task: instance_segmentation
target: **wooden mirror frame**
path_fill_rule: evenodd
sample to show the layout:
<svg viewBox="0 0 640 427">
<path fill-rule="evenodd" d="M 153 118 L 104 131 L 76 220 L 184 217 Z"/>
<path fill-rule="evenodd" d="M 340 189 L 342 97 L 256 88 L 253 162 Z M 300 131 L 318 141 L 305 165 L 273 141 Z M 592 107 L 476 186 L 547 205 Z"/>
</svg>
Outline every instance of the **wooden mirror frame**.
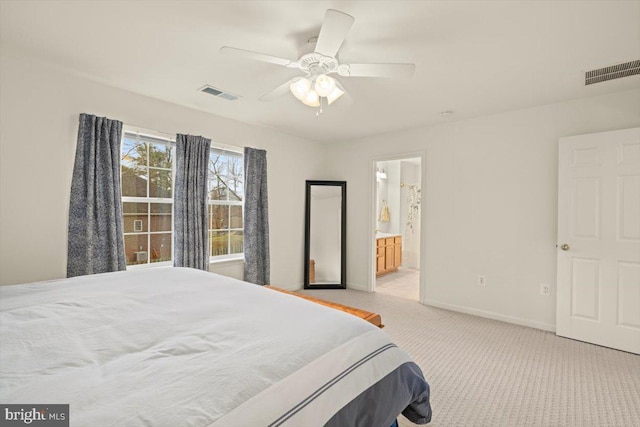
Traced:
<svg viewBox="0 0 640 427">
<path fill-rule="evenodd" d="M 304 264 L 304 289 L 346 289 L 346 217 L 346 209 L 347 205 L 346 190 L 346 181 L 306 180 L 306 187 L 305 222 L 305 241 Z M 336 283 L 310 284 L 309 278 L 310 268 L 310 251 L 311 209 L 311 188 L 314 186 L 333 186 L 341 188 L 341 235 L 340 239 L 341 253 L 341 261 L 340 283 Z"/>
</svg>

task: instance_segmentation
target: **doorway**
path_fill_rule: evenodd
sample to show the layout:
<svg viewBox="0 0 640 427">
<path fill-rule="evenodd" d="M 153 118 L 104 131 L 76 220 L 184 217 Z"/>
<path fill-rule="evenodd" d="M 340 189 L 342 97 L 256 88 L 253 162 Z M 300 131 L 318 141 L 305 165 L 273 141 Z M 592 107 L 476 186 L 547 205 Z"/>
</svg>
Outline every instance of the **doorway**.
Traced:
<svg viewBox="0 0 640 427">
<path fill-rule="evenodd" d="M 373 266 L 374 270 L 373 291 L 420 302 L 421 234 L 421 209 L 422 157 L 406 157 L 374 161 L 374 170 L 375 176 L 373 222 L 375 226 Z"/>
</svg>

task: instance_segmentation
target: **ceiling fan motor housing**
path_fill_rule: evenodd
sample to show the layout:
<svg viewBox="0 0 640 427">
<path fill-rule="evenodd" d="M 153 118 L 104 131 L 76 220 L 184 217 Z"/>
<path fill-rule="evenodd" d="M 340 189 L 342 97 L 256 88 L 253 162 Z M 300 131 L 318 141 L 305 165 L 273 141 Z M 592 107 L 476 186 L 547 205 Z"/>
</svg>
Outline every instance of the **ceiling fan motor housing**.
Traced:
<svg viewBox="0 0 640 427">
<path fill-rule="evenodd" d="M 338 69 L 339 63 L 335 58 L 322 55 L 316 52 L 312 52 L 301 56 L 298 61 L 301 70 L 306 71 L 312 74 L 320 73 L 324 74 L 334 72 Z"/>
<path fill-rule="evenodd" d="M 349 76 L 348 65 L 341 65 L 335 57 L 326 56 L 314 51 L 315 50 L 318 38 L 317 36 L 309 39 L 307 43 L 299 50 L 300 57 L 296 62 L 297 66 L 302 70 L 312 75 L 338 73 L 342 76 Z"/>
</svg>

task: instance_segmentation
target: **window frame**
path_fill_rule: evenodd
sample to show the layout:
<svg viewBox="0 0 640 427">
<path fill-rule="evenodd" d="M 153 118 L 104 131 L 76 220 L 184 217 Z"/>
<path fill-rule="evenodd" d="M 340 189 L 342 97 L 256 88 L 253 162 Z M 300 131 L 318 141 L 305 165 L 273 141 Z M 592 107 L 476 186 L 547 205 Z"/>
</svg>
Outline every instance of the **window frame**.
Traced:
<svg viewBox="0 0 640 427">
<path fill-rule="evenodd" d="M 125 216 L 124 209 L 124 203 L 145 203 L 149 206 L 153 203 L 171 203 L 171 231 L 150 232 L 150 222 L 151 209 L 147 209 L 147 232 L 124 232 L 123 226 L 123 237 L 130 235 L 139 235 L 143 234 L 147 236 L 147 263 L 126 265 L 126 270 L 173 266 L 175 258 L 174 238 L 175 228 L 175 212 L 174 197 L 176 173 L 175 169 L 176 149 L 176 142 L 174 138 L 128 126 L 125 126 L 122 133 L 122 146 L 126 135 L 133 135 L 151 139 L 156 143 L 161 143 L 171 149 L 174 163 L 171 169 L 172 198 L 149 197 L 150 175 L 150 170 L 170 170 L 165 168 L 160 168 L 147 166 L 147 197 L 129 196 L 121 195 L 121 202 L 123 206 L 123 220 Z M 171 261 L 151 262 L 150 242 L 152 234 L 166 234 L 171 233 Z M 208 223 L 207 231 L 209 239 L 213 230 L 211 228 L 210 205 L 240 206 L 243 213 L 242 228 L 230 228 L 224 230 L 230 232 L 235 231 L 242 231 L 244 240 L 244 206 L 245 198 L 243 193 L 242 200 L 238 201 L 228 200 L 212 200 L 207 197 L 207 217 Z M 231 154 L 236 154 L 242 159 L 243 173 L 244 175 L 244 156 L 242 150 L 237 147 L 212 142 L 210 149 L 211 153 L 227 152 Z M 209 242 L 209 264 L 233 261 L 244 261 L 244 252 L 231 254 L 211 256 L 211 242 Z M 121 164 L 120 168 L 121 180 L 121 191 L 123 186 L 122 173 L 122 148 L 121 149 Z M 147 144 L 147 159 L 149 149 Z M 209 195 L 209 189 L 207 189 L 207 196 Z"/>
<path fill-rule="evenodd" d="M 124 232 L 123 226 L 123 236 L 134 235 L 147 235 L 147 262 L 139 264 L 126 265 L 126 269 L 152 268 L 166 266 L 172 266 L 175 258 L 174 247 L 174 201 L 175 179 L 175 139 L 171 139 L 167 137 L 149 133 L 132 130 L 125 128 L 122 133 L 122 144 L 127 134 L 150 139 L 155 143 L 161 144 L 169 147 L 173 155 L 174 163 L 172 169 L 164 168 L 150 167 L 147 163 L 147 186 L 146 191 L 147 197 L 131 196 L 126 196 L 122 195 L 123 213 L 123 220 L 125 216 L 124 209 L 124 203 L 146 203 L 149 207 L 153 203 L 171 203 L 171 229 L 169 232 L 165 231 L 151 231 L 151 208 L 147 209 L 147 231 L 143 232 Z M 171 170 L 172 196 L 171 198 L 150 197 L 150 169 L 159 170 Z M 171 260 L 167 261 L 151 262 L 151 235 L 156 234 L 166 234 L 171 233 Z M 121 190 L 123 185 L 122 174 L 122 163 L 120 168 L 121 178 Z M 149 159 L 149 144 L 147 144 L 147 159 Z"/>
<path fill-rule="evenodd" d="M 231 206 L 240 206 L 242 211 L 242 228 L 232 228 L 229 220 L 229 228 L 223 229 L 215 229 L 211 228 L 212 223 L 209 215 L 208 220 L 209 253 L 211 254 L 212 248 L 212 234 L 216 231 L 224 231 L 228 232 L 230 237 L 232 231 L 241 231 L 244 240 L 244 208 L 245 196 L 243 192 L 242 196 L 242 200 L 231 200 L 227 193 L 227 200 L 213 200 L 209 198 L 210 189 L 208 189 L 207 204 L 208 213 L 211 206 L 229 206 L 228 218 L 231 219 Z M 242 172 L 244 181 L 244 152 L 226 146 L 212 143 L 211 150 L 211 154 L 215 153 L 221 155 L 234 155 L 238 157 L 242 160 Z M 244 252 L 238 253 L 229 253 L 221 255 L 210 255 L 210 263 L 234 260 L 244 260 Z M 229 252 L 231 252 L 231 239 L 229 236 L 227 247 Z"/>
</svg>

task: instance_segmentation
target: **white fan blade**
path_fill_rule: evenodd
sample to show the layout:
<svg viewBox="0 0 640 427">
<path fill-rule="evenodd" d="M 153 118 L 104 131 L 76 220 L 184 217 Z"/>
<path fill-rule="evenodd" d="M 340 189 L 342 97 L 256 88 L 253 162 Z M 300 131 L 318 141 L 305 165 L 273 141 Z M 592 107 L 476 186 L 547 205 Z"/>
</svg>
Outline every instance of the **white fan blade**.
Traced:
<svg viewBox="0 0 640 427">
<path fill-rule="evenodd" d="M 271 63 L 284 66 L 291 68 L 299 68 L 298 62 L 265 54 L 250 51 L 226 46 L 223 46 L 220 50 L 220 54 L 229 54 L 248 59 L 256 60 L 264 62 Z"/>
<path fill-rule="evenodd" d="M 354 21 L 352 16 L 336 10 L 328 9 L 326 12 L 324 21 L 320 31 L 316 45 L 315 52 L 331 57 L 335 57 Z"/>
<path fill-rule="evenodd" d="M 292 79 L 279 86 L 273 90 L 260 97 L 259 100 L 264 101 L 270 101 L 284 94 L 290 90 L 290 85 L 295 81 L 301 77 L 296 77 Z"/>
</svg>

